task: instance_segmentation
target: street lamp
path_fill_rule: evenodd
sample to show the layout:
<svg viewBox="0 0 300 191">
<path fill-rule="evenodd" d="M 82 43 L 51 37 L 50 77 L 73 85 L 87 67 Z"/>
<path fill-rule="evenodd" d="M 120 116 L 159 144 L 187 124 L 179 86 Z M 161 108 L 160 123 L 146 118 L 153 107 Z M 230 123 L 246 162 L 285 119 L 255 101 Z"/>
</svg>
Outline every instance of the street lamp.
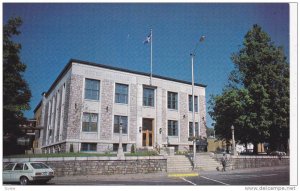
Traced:
<svg viewBox="0 0 300 191">
<path fill-rule="evenodd" d="M 232 147 L 233 155 L 237 155 L 236 148 L 235 149 L 235 144 L 234 131 L 234 127 L 232 124 L 231 128 L 232 134 Z"/>
<path fill-rule="evenodd" d="M 201 36 L 195 47 L 195 48 L 191 54 L 190 53 L 191 59 L 192 76 L 192 109 L 193 129 L 193 169 L 195 169 L 196 150 L 196 140 L 195 119 L 194 96 L 195 98 L 194 93 L 194 60 L 196 49 L 198 48 L 199 42 L 203 42 L 205 38 L 205 36 Z M 199 131 L 200 133 L 200 130 Z"/>
<path fill-rule="evenodd" d="M 120 132 L 119 135 L 119 144 L 118 151 L 117 155 L 118 159 L 123 159 L 125 158 L 122 145 L 122 128 L 123 122 L 122 124 L 122 120 L 120 117 L 119 129 L 120 127 L 119 132 Z"/>
</svg>

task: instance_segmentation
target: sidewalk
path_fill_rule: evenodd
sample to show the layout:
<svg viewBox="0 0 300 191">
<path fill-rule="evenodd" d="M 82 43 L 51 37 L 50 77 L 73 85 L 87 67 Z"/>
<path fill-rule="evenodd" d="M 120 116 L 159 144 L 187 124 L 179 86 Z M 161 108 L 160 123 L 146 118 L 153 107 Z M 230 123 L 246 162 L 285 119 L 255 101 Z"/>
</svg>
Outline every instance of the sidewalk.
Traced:
<svg viewBox="0 0 300 191">
<path fill-rule="evenodd" d="M 69 175 L 71 176 L 55 177 L 52 180 L 55 182 L 64 182 L 67 180 L 75 181 L 78 180 L 88 179 L 92 181 L 95 180 L 111 181 L 112 180 L 133 180 L 150 179 L 155 180 L 155 179 L 159 180 L 168 176 L 168 173 L 166 172 L 161 172 L 157 173 L 141 174 L 128 174 L 104 175 L 91 175 L 75 176 Z"/>
<path fill-rule="evenodd" d="M 287 165 L 288 166 L 279 166 L 267 167 L 251 168 L 234 169 L 233 170 L 229 169 L 228 170 L 227 168 L 225 172 L 214 170 L 216 171 L 198 171 L 199 175 L 202 176 L 200 175 L 217 174 L 233 174 L 238 172 L 239 173 L 256 172 L 262 172 L 262 173 L 267 170 L 271 170 L 269 169 L 276 170 L 287 169 L 291 168 Z"/>
</svg>

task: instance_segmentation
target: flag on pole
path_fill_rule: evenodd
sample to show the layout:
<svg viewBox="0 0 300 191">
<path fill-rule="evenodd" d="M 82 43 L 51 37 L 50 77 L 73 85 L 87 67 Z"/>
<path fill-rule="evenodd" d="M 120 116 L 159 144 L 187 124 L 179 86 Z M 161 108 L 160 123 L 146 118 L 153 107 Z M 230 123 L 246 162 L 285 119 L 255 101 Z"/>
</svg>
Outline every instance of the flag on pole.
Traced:
<svg viewBox="0 0 300 191">
<path fill-rule="evenodd" d="M 142 43 L 147 44 L 151 42 L 152 34 L 150 33 L 146 38 L 144 42 Z"/>
<path fill-rule="evenodd" d="M 151 67 L 150 72 L 150 85 L 152 85 L 152 28 L 150 31 L 150 34 L 148 35 L 143 43 L 146 44 L 150 43 L 151 47 L 150 45 L 150 63 Z"/>
</svg>

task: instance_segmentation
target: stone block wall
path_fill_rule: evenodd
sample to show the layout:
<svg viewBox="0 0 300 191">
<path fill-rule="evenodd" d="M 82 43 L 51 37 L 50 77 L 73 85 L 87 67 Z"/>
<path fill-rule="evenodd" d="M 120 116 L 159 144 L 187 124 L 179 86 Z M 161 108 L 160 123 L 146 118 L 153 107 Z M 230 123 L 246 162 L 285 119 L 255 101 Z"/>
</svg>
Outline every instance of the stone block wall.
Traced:
<svg viewBox="0 0 300 191">
<path fill-rule="evenodd" d="M 179 109 L 180 116 L 179 114 L 180 120 L 179 118 L 180 126 L 179 124 L 180 130 L 180 142 L 182 142 L 186 143 L 188 141 L 188 137 L 189 125 L 188 117 L 187 117 L 189 112 L 188 111 L 188 94 L 186 93 L 180 92 L 179 95 L 179 100 L 180 100 L 179 104 L 181 105 L 179 107 L 180 111 Z M 183 150 L 181 149 L 179 148 L 179 150 Z M 184 116 L 186 117 L 183 117 Z"/>
<path fill-rule="evenodd" d="M 111 140 L 113 135 L 112 136 L 112 132 L 113 116 L 112 118 L 113 112 L 113 107 L 114 99 L 113 101 L 114 95 L 114 81 L 108 80 L 103 80 L 101 83 L 102 87 L 101 88 L 101 98 L 100 96 L 101 102 L 101 120 L 100 139 L 103 140 Z"/>
<path fill-rule="evenodd" d="M 275 156 L 236 156 L 238 157 L 233 157 L 232 160 L 231 165 L 232 169 L 252 168 L 266 167 L 279 166 L 284 166 L 289 165 L 289 157 L 285 156 L 281 157 Z"/>
<path fill-rule="evenodd" d="M 63 110 L 64 114 L 63 123 L 62 136 L 62 140 L 66 140 L 67 138 L 68 122 L 69 116 L 69 112 L 68 110 L 70 102 L 70 98 L 71 84 L 71 78 L 68 78 L 66 81 L 66 88 L 65 92 L 66 90 L 65 97 L 65 102 Z M 65 149 L 64 152 L 66 152 Z"/>
<path fill-rule="evenodd" d="M 71 77 L 70 92 L 70 96 L 68 112 L 69 112 L 68 116 L 67 135 L 67 139 L 79 139 L 80 135 L 80 131 L 81 125 L 80 123 L 83 104 L 82 96 L 83 90 L 83 76 L 73 74 Z"/>
<path fill-rule="evenodd" d="M 167 161 L 165 157 L 159 156 L 152 156 L 148 157 L 126 157 L 126 160 L 118 160 L 117 157 L 70 157 L 48 158 L 31 158 L 25 160 L 34 161 L 38 161 L 46 163 L 49 166 L 55 171 L 55 176 L 61 177 L 59 176 L 82 175 L 102 175 L 125 174 L 147 173 L 162 172 L 167 172 Z M 7 159 L 3 161 L 4 165 L 10 162 L 14 162 L 19 160 L 24 162 L 24 159 Z"/>
<path fill-rule="evenodd" d="M 207 137 L 206 130 L 206 105 L 205 96 L 199 96 L 199 101 L 200 101 L 199 105 L 200 121 L 200 136 L 203 137 Z"/>
<path fill-rule="evenodd" d="M 136 141 L 137 137 L 138 130 L 137 123 L 137 85 L 135 84 L 130 84 L 130 96 L 129 98 L 130 108 L 129 125 L 128 123 L 129 131 L 130 141 Z"/>
<path fill-rule="evenodd" d="M 162 91 L 162 116 L 161 114 L 162 120 L 162 141 L 165 145 L 167 142 L 167 122 L 166 124 L 167 118 L 167 91 L 164 89 L 160 90 Z"/>
<path fill-rule="evenodd" d="M 227 155 L 228 161 L 229 161 L 228 164 L 230 168 L 230 169 L 234 169 L 253 168 L 267 167 L 278 166 L 288 166 L 290 163 L 290 157 L 288 156 L 280 156 L 282 157 L 276 156 L 242 156 L 244 155 L 235 156 Z M 215 159 L 220 162 L 222 157 L 222 154 L 218 154 L 214 156 Z"/>
</svg>

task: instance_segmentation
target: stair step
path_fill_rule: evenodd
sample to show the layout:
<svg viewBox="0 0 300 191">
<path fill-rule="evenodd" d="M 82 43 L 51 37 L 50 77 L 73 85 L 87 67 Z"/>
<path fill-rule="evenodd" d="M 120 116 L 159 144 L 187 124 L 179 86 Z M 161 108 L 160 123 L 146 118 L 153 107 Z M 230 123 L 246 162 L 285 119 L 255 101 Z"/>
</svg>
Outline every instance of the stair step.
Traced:
<svg viewBox="0 0 300 191">
<path fill-rule="evenodd" d="M 189 160 L 188 156 L 180 155 L 177 155 L 173 156 L 168 156 L 167 161 L 167 171 L 170 172 L 189 172 L 193 170 L 192 165 L 190 159 Z"/>
</svg>

